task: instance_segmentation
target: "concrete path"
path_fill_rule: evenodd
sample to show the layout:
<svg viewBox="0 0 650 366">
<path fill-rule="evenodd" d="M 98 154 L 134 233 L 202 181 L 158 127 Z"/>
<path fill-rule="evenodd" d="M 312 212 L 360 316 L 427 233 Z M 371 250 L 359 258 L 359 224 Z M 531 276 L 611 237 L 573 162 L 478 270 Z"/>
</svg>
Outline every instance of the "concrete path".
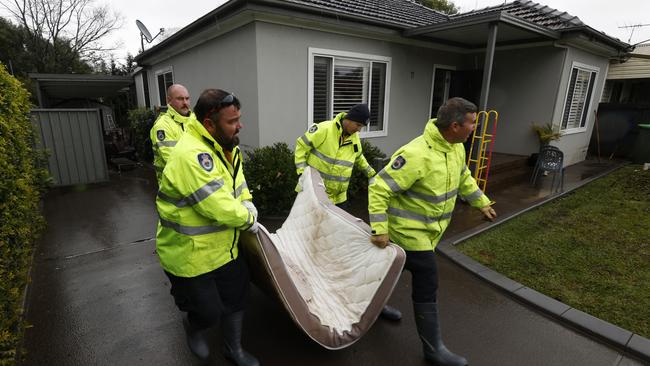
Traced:
<svg viewBox="0 0 650 366">
<path fill-rule="evenodd" d="M 161 269 L 155 254 L 154 236 L 157 219 L 153 202 L 156 190 L 152 172 L 141 169 L 111 176 L 111 182 L 72 189 L 58 189 L 47 195 L 45 205 L 48 228 L 36 251 L 28 297 L 26 317 L 31 326 L 26 332 L 24 365 L 198 365 L 186 347 L 179 314 L 169 293 L 169 284 Z M 441 282 L 439 295 L 444 338 L 449 348 L 467 357 L 472 365 L 550 365 L 629 366 L 642 364 L 519 303 L 441 256 L 439 260 Z M 400 323 L 390 323 L 380 319 L 359 342 L 342 351 L 328 351 L 315 344 L 296 328 L 281 307 L 254 287 L 244 329 L 244 345 L 266 365 L 424 365 L 410 305 L 410 275 L 405 271 L 389 303 L 403 310 L 405 317 Z M 213 365 L 229 365 L 218 353 L 221 343 L 218 332 L 213 332 Z"/>
</svg>

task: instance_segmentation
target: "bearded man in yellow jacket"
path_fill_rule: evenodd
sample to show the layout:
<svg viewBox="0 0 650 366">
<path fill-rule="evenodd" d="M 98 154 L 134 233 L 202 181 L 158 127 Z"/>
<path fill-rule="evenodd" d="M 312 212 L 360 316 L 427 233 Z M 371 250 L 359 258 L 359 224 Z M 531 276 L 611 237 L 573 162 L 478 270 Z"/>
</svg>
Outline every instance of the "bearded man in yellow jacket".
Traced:
<svg viewBox="0 0 650 366">
<path fill-rule="evenodd" d="M 238 133 L 242 126 L 239 100 L 232 94 L 219 89 L 207 89 L 200 96 L 194 109 L 199 122 L 190 123 L 175 147 L 162 173 L 156 204 L 160 219 L 157 232 L 156 247 L 161 264 L 171 284 L 171 293 L 179 310 L 187 313 L 184 322 L 188 345 L 193 354 L 203 360 L 208 360 L 210 352 L 206 330 L 220 321 L 224 344 L 224 356 L 239 366 L 257 366 L 260 362 L 242 348 L 241 339 L 243 316 L 249 283 L 249 276 L 245 261 L 239 257 L 238 242 L 241 230 L 258 231 L 257 211 L 251 201 L 252 197 L 244 178 Z"/>
<path fill-rule="evenodd" d="M 369 210 L 373 244 L 383 248 L 391 241 L 401 246 L 406 252 L 405 269 L 412 273 L 412 296 L 417 329 L 422 341 L 425 359 L 435 365 L 454 366 L 468 365 L 466 359 L 449 351 L 442 342 L 438 318 L 437 298 L 438 276 L 434 250 L 450 221 L 457 196 L 461 196 L 471 205 L 481 210 L 488 219 L 492 220 L 497 216 L 490 201 L 479 188 L 467 168 L 463 144 L 475 128 L 477 107 L 472 103 L 462 98 L 451 98 L 438 110 L 437 119 L 428 120 L 423 134 L 397 150 L 393 155 L 389 164 L 377 174 L 369 188 Z"/>
</svg>

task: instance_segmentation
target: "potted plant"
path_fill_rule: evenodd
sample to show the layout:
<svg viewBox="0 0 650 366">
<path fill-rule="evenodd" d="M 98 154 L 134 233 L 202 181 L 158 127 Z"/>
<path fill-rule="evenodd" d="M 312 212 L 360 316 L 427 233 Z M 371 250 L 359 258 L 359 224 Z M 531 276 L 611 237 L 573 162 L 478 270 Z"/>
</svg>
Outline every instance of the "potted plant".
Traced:
<svg viewBox="0 0 650 366">
<path fill-rule="evenodd" d="M 552 123 L 541 124 L 532 123 L 532 129 L 536 134 L 539 140 L 540 144 L 540 149 L 544 146 L 549 145 L 551 141 L 558 140 L 561 138 L 562 134 L 559 132 L 554 130 Z M 540 153 L 533 153 L 530 157 L 528 162 L 530 166 L 534 166 Z"/>
<path fill-rule="evenodd" d="M 540 146 L 548 145 L 551 141 L 555 140 L 559 140 L 562 136 L 560 132 L 554 130 L 552 123 L 548 123 L 540 125 L 533 123 L 532 126 L 533 131 L 536 133 L 540 142 Z"/>
</svg>

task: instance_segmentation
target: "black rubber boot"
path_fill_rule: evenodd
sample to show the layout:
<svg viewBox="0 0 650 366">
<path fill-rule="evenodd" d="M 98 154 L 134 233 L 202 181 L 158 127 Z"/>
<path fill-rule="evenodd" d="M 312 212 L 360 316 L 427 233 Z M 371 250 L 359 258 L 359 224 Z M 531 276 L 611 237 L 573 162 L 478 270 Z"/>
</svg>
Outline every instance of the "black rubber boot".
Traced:
<svg viewBox="0 0 650 366">
<path fill-rule="evenodd" d="M 206 361 L 209 357 L 209 348 L 207 334 L 207 329 L 199 329 L 191 324 L 186 315 L 183 319 L 183 323 L 186 334 L 187 343 L 192 353 L 198 358 L 202 361 Z"/>
<path fill-rule="evenodd" d="M 260 364 L 256 358 L 242 348 L 241 341 L 244 311 L 240 311 L 222 317 L 222 332 L 224 344 L 224 356 L 238 366 L 259 366 Z"/>
<path fill-rule="evenodd" d="M 385 305 L 382 310 L 380 314 L 382 318 L 393 321 L 397 321 L 401 320 L 402 316 L 402 313 L 397 309 L 388 305 Z"/>
<path fill-rule="evenodd" d="M 466 359 L 449 351 L 442 342 L 437 309 L 437 303 L 414 303 L 414 310 L 417 329 L 423 344 L 424 355 L 426 360 L 438 366 L 465 366 L 468 364 Z"/>
</svg>

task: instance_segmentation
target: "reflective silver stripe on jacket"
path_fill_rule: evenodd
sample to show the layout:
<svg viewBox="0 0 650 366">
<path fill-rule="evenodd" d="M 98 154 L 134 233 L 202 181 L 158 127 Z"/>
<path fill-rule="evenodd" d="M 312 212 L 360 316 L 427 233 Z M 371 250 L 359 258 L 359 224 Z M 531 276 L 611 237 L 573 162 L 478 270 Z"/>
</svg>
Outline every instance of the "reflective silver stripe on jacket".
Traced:
<svg viewBox="0 0 650 366">
<path fill-rule="evenodd" d="M 408 197 L 423 200 L 434 204 L 441 203 L 447 200 L 456 196 L 458 191 L 459 190 L 455 189 L 451 191 L 441 195 L 435 196 L 409 190 L 404 192 L 403 194 Z"/>
<path fill-rule="evenodd" d="M 477 189 L 477 190 L 470 194 L 462 197 L 468 202 L 472 202 L 478 199 L 485 194 L 479 189 Z"/>
<path fill-rule="evenodd" d="M 303 142 L 307 145 L 311 147 L 313 146 L 310 140 L 304 135 L 302 135 L 301 138 Z"/>
<path fill-rule="evenodd" d="M 305 162 L 299 162 L 301 163 L 297 163 L 295 164 L 296 168 L 303 168 L 307 167 L 307 163 Z"/>
<path fill-rule="evenodd" d="M 367 166 L 365 170 L 366 171 L 366 175 L 368 175 L 372 172 L 372 168 L 371 166 Z"/>
<path fill-rule="evenodd" d="M 397 217 L 410 219 L 422 222 L 429 224 L 435 222 L 452 218 L 452 212 L 445 213 L 437 217 L 431 217 L 409 211 L 401 209 L 389 207 L 387 213 Z"/>
<path fill-rule="evenodd" d="M 160 141 L 155 144 L 159 147 L 165 146 L 166 147 L 174 147 L 177 143 L 177 141 Z"/>
<path fill-rule="evenodd" d="M 385 214 L 370 214 L 369 216 L 369 220 L 371 223 L 376 222 L 386 222 L 387 220 L 387 215 Z"/>
<path fill-rule="evenodd" d="M 318 149 L 314 149 L 311 153 L 311 154 L 316 156 L 322 160 L 330 164 L 343 166 L 348 167 L 353 167 L 353 162 L 351 162 L 343 160 L 339 160 L 328 157 L 321 153 Z"/>
<path fill-rule="evenodd" d="M 401 188 L 393 178 L 383 169 L 377 174 L 383 179 L 393 192 L 401 192 L 402 190 Z"/>
<path fill-rule="evenodd" d="M 224 225 L 216 226 L 186 226 L 160 218 L 160 222 L 163 227 L 169 228 L 181 234 L 191 236 L 200 235 L 224 231 L 230 228 Z"/>
<path fill-rule="evenodd" d="M 188 196 L 178 199 L 173 198 L 167 195 L 161 191 L 158 192 L 158 198 L 169 203 L 173 204 L 177 207 L 181 207 L 192 206 L 196 204 L 206 198 L 219 189 L 225 184 L 223 178 L 218 180 L 214 180 L 208 183 L 197 190 Z"/>
<path fill-rule="evenodd" d="M 462 171 L 461 170 L 461 175 L 462 175 L 466 172 L 468 168 L 467 169 L 467 165 L 464 165 Z"/>
<path fill-rule="evenodd" d="M 352 178 L 350 177 L 335 176 L 324 173 L 323 172 L 319 170 L 319 172 L 322 178 L 326 180 L 336 181 L 341 182 L 347 182 Z"/>
<path fill-rule="evenodd" d="M 240 186 L 236 188 L 237 189 L 233 192 L 233 196 L 236 198 L 239 197 L 244 189 L 248 188 L 246 182 L 243 182 Z"/>
</svg>

